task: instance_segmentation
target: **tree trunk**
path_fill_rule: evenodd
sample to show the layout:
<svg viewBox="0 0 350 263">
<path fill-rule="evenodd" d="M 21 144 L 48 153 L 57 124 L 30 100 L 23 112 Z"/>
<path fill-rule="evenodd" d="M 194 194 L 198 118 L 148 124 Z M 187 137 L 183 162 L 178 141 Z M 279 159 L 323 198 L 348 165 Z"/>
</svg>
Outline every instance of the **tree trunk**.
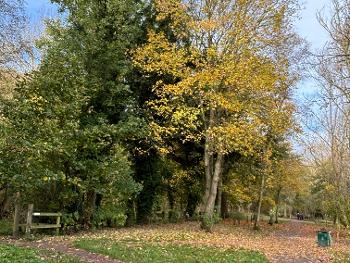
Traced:
<svg viewBox="0 0 350 263">
<path fill-rule="evenodd" d="M 278 220 L 279 216 L 279 206 L 277 203 L 276 207 L 275 216 L 275 223 L 278 224 L 279 222 L 279 218 Z"/>
<path fill-rule="evenodd" d="M 206 134 L 205 138 L 204 153 L 205 175 L 205 191 L 202 200 L 201 213 L 206 213 L 206 208 L 208 204 L 207 203 L 210 197 L 211 191 L 212 180 L 214 175 L 214 158 L 212 150 L 212 141 L 209 134 Z M 214 125 L 215 121 L 215 111 L 212 106 L 211 108 L 210 106 L 209 115 L 208 126 L 205 128 L 207 129 L 211 128 Z M 205 118 L 204 116 L 204 120 L 205 122 Z"/>
<path fill-rule="evenodd" d="M 280 196 L 282 188 L 280 187 L 279 186 L 276 196 L 276 204 L 275 219 L 275 223 L 278 223 L 279 206 L 280 200 Z"/>
<path fill-rule="evenodd" d="M 228 217 L 228 210 L 227 195 L 225 192 L 222 192 L 221 210 L 221 218 L 225 218 L 224 219 Z"/>
<path fill-rule="evenodd" d="M 168 215 L 167 221 L 175 223 L 176 221 L 176 214 L 174 210 L 175 210 L 175 199 L 173 194 L 170 190 L 169 188 L 167 195 L 168 199 L 169 210 Z"/>
<path fill-rule="evenodd" d="M 246 207 L 247 211 L 247 221 L 248 223 L 252 215 L 251 209 L 252 203 L 248 203 Z"/>
<path fill-rule="evenodd" d="M 265 175 L 263 172 L 262 176 L 260 192 L 259 197 L 257 211 L 257 215 L 255 219 L 254 225 L 254 229 L 258 229 L 259 227 L 260 218 L 261 210 L 263 195 L 265 184 Z"/>
<path fill-rule="evenodd" d="M 288 204 L 284 203 L 284 218 L 287 218 L 287 205 Z"/>
<path fill-rule="evenodd" d="M 339 233 L 338 229 L 340 225 L 339 222 L 339 216 L 337 210 L 336 213 L 333 219 L 333 224 L 335 227 L 337 231 L 337 240 L 339 237 Z M 327 218 L 326 221 L 327 223 Z"/>
<path fill-rule="evenodd" d="M 221 207 L 222 203 L 222 178 L 220 178 L 218 185 L 218 190 L 216 204 L 217 202 L 217 213 L 220 217 L 222 213 L 221 211 L 222 211 Z"/>
<path fill-rule="evenodd" d="M 20 192 L 17 192 L 15 198 L 15 208 L 14 215 L 13 232 L 13 236 L 16 237 L 19 235 L 19 230 L 20 212 Z"/>
<path fill-rule="evenodd" d="M 83 222 L 82 222 L 85 228 L 89 228 L 92 226 L 91 221 L 95 209 L 96 197 L 96 191 L 94 190 L 90 190 L 86 193 L 85 198 L 83 216 Z"/>
<path fill-rule="evenodd" d="M 29 204 L 28 206 L 27 215 L 26 224 L 26 228 L 25 233 L 28 238 L 31 234 L 32 221 L 33 215 L 33 206 L 34 208 L 33 204 Z"/>
<path fill-rule="evenodd" d="M 9 199 L 8 192 L 8 188 L 7 186 L 1 191 L 3 191 L 2 196 L 3 194 L 2 199 L 0 205 L 0 219 L 1 219 L 5 216 L 8 204 Z"/>
<path fill-rule="evenodd" d="M 136 216 L 137 218 L 136 209 L 136 203 L 135 199 L 131 199 L 127 201 L 127 213 L 126 226 L 132 226 L 136 224 Z"/>
<path fill-rule="evenodd" d="M 205 208 L 207 204 L 208 199 L 210 194 L 211 181 L 212 175 L 212 157 L 213 159 L 212 152 L 211 154 L 209 147 L 210 149 L 209 143 L 210 145 L 210 139 L 208 138 L 206 138 L 204 153 L 205 174 L 205 189 L 201 204 L 200 212 L 202 213 L 205 212 Z"/>
<path fill-rule="evenodd" d="M 207 203 L 206 202 L 205 210 L 204 210 L 206 215 L 211 216 L 213 215 L 215 202 L 216 197 L 218 188 L 218 185 L 221 174 L 223 162 L 223 154 L 219 153 L 218 152 L 217 158 L 215 164 L 215 168 L 213 176 L 211 182 L 210 188 L 210 192 Z"/>
</svg>

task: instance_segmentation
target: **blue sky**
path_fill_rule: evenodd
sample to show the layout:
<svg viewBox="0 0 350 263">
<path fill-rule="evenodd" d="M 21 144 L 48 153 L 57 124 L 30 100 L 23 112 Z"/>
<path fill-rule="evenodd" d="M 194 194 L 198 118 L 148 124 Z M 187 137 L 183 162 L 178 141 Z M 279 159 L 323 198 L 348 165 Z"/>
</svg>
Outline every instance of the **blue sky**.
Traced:
<svg viewBox="0 0 350 263">
<path fill-rule="evenodd" d="M 301 19 L 297 22 L 296 27 L 298 32 L 305 38 L 310 42 L 312 48 L 315 49 L 321 48 L 327 40 L 327 36 L 319 24 L 316 18 L 316 12 L 324 9 L 325 14 L 329 10 L 329 6 L 330 0 L 301 0 L 304 7 L 300 15 Z M 55 5 L 48 0 L 27 0 L 27 10 L 28 14 L 32 21 L 36 21 L 40 20 L 43 16 L 47 16 L 51 17 L 55 14 L 56 10 Z"/>
<path fill-rule="evenodd" d="M 329 16 L 330 4 L 331 0 L 305 0 L 303 4 L 303 8 L 300 14 L 300 20 L 296 24 L 296 28 L 298 33 L 305 39 L 309 42 L 311 50 L 314 54 L 318 50 L 323 48 L 326 43 L 329 39 L 328 35 L 325 31 L 321 26 L 317 20 L 317 13 L 320 12 L 322 16 Z M 316 83 L 311 79 L 305 79 L 298 84 L 298 90 L 296 95 L 298 100 L 303 100 L 303 97 L 309 97 L 314 95 L 317 90 Z"/>
<path fill-rule="evenodd" d="M 316 17 L 316 13 L 320 11 L 324 14 L 327 15 L 329 11 L 330 5 L 331 0 L 305 0 L 303 9 L 300 15 L 301 19 L 296 25 L 297 30 L 301 36 L 307 39 L 310 43 L 313 49 L 322 48 L 328 38 L 325 32 L 318 22 Z"/>
<path fill-rule="evenodd" d="M 57 11 L 56 5 L 52 4 L 49 0 L 25 0 L 27 13 L 31 21 L 35 23 L 41 21 L 43 17 L 53 17 L 56 13 L 56 9 Z"/>
<path fill-rule="evenodd" d="M 327 12 L 329 6 L 330 0 L 304 0 L 304 3 L 302 3 L 304 7 L 300 15 L 301 19 L 302 20 L 298 21 L 296 26 L 299 33 L 310 42 L 313 48 L 319 48 L 323 46 L 327 39 L 327 36 L 318 23 L 316 17 L 316 12 L 321 10 L 325 8 L 324 12 L 328 13 Z M 36 21 L 44 16 L 53 16 L 56 11 L 55 5 L 48 0 L 27 0 L 27 11 L 32 21 Z"/>
<path fill-rule="evenodd" d="M 322 48 L 328 39 L 328 37 L 321 26 L 319 24 L 316 18 L 316 13 L 320 11 L 327 15 L 328 9 L 329 11 L 330 0 L 300 0 L 302 1 L 303 8 L 300 14 L 300 20 L 296 22 L 296 28 L 300 35 L 306 39 L 310 44 L 312 51 Z M 35 24 L 39 24 L 43 17 L 51 17 L 55 16 L 57 8 L 48 0 L 26 0 L 27 4 L 27 12 L 31 20 Z M 313 93 L 315 90 L 315 84 L 309 80 L 305 80 L 299 84 L 298 95 Z"/>
</svg>

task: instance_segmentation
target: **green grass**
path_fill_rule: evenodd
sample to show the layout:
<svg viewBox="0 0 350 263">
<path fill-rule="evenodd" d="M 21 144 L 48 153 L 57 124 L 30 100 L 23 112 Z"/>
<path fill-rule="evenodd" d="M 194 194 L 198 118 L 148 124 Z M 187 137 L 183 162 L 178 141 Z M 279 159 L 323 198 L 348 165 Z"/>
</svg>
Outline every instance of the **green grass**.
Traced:
<svg viewBox="0 0 350 263">
<path fill-rule="evenodd" d="M 0 220 L 0 235 L 11 235 L 12 233 L 12 223 L 6 220 Z"/>
<path fill-rule="evenodd" d="M 51 263 L 55 262 L 62 263 L 78 263 L 81 262 L 73 258 L 69 258 L 60 254 L 42 250 L 27 248 L 23 248 L 10 245 L 0 244 L 0 262 L 3 263 Z"/>
<path fill-rule="evenodd" d="M 164 262 L 169 263 L 207 263 L 211 262 L 222 263 L 230 262 L 243 263 L 265 263 L 269 262 L 263 255 L 257 252 L 244 250 L 235 250 L 231 249 L 225 250 L 207 246 L 195 247 L 188 245 L 184 245 L 149 243 L 142 241 L 139 242 L 130 240 L 114 242 L 104 239 L 91 240 L 83 239 L 75 242 L 75 246 L 93 252 L 111 256 L 112 257 L 119 260 L 130 263 L 160 263 Z"/>
</svg>

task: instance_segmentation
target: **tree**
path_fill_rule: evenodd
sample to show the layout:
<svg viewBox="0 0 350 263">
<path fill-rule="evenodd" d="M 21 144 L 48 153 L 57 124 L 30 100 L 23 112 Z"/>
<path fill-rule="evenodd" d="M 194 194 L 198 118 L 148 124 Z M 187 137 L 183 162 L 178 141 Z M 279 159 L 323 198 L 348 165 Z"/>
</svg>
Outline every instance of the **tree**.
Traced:
<svg viewBox="0 0 350 263">
<path fill-rule="evenodd" d="M 292 16 L 296 9 L 294 1 L 277 1 L 263 0 L 251 2 L 247 1 L 155 1 L 156 5 L 158 23 L 169 22 L 172 32 L 168 34 L 158 30 L 149 30 L 148 43 L 139 47 L 134 53 L 134 63 L 147 74 L 156 74 L 162 77 L 154 87 L 156 98 L 147 102 L 155 117 L 150 124 L 155 137 L 161 140 L 174 136 L 184 141 L 196 141 L 204 143 L 205 189 L 202 199 L 202 211 L 209 219 L 213 216 L 215 200 L 225 158 L 230 152 L 238 152 L 244 155 L 251 155 L 266 142 L 266 135 L 270 129 L 282 134 L 291 127 L 291 104 L 288 98 L 290 87 L 295 83 L 296 75 L 291 66 L 292 58 L 302 41 L 291 30 Z M 277 106 L 282 97 L 285 102 L 281 108 Z M 160 151 L 167 152 L 172 150 L 160 147 Z"/>
<path fill-rule="evenodd" d="M 78 212 L 80 216 L 79 222 L 85 226 L 91 226 L 96 213 L 103 208 L 111 211 L 110 205 L 114 205 L 113 211 L 117 211 L 116 205 L 121 205 L 123 210 L 128 199 L 133 197 L 141 188 L 132 178 L 132 167 L 130 154 L 126 150 L 125 141 L 142 135 L 148 130 L 143 129 L 143 122 L 137 114 L 137 106 L 127 81 L 127 76 L 131 70 L 131 62 L 126 52 L 136 44 L 139 36 L 139 21 L 138 11 L 141 7 L 133 1 L 64 1 L 56 1 L 65 13 L 66 19 L 64 23 L 57 21 L 50 22 L 47 27 L 47 36 L 39 42 L 43 55 L 39 69 L 30 74 L 14 94 L 14 100 L 7 101 L 3 109 L 7 121 L 2 130 L 4 135 L 3 160 L 7 163 L 2 168 L 3 178 L 12 184 L 12 188 L 26 191 L 28 199 L 37 201 L 36 206 L 48 209 L 62 210 L 68 213 Z M 42 198 L 37 199 L 37 193 L 46 194 L 47 198 L 46 203 L 41 203 Z M 16 163 L 15 169 L 9 169 Z"/>
<path fill-rule="evenodd" d="M 311 180 L 309 172 L 305 164 L 301 161 L 300 156 L 294 155 L 287 151 L 287 155 L 283 156 L 281 159 L 277 159 L 274 164 L 273 174 L 271 182 L 272 186 L 272 192 L 273 198 L 275 202 L 275 220 L 274 218 L 275 223 L 278 223 L 278 216 L 283 204 L 285 205 L 285 210 L 287 205 L 293 206 L 294 200 L 295 202 L 297 196 L 304 198 L 303 201 L 307 199 L 310 192 L 311 185 L 310 184 Z M 297 207 L 297 204 L 294 204 L 294 208 L 298 210 L 307 212 L 306 208 L 304 203 L 304 207 Z"/>
<path fill-rule="evenodd" d="M 30 55 L 32 46 L 30 40 L 26 34 L 24 29 L 27 21 L 27 19 L 24 13 L 23 1 L 19 0 L 10 1 L 4 0 L 0 2 L 0 94 L 1 98 L 11 98 L 13 90 L 16 84 L 17 79 L 20 75 L 18 71 L 23 70 L 26 60 L 27 62 L 26 56 Z M 9 200 L 11 195 L 10 194 L 9 186 L 7 182 L 1 179 L 0 186 L 0 218 L 4 215 Z M 0 121 L 4 122 L 3 117 Z"/>
<path fill-rule="evenodd" d="M 341 222 L 344 226 L 349 226 L 350 222 L 350 208 L 348 203 L 349 195 L 348 189 L 350 172 L 348 162 L 350 156 L 349 137 L 349 80 L 350 68 L 349 53 L 350 41 L 348 36 L 349 28 L 349 18 L 350 2 L 334 0 L 332 3 L 332 15 L 329 21 L 320 14 L 318 16 L 320 24 L 324 27 L 325 31 L 329 34 L 330 40 L 321 52 L 315 57 L 313 75 L 318 82 L 319 92 L 311 109 L 309 109 L 309 118 L 305 125 L 314 139 L 313 142 L 306 139 L 305 143 L 307 147 L 314 173 L 316 175 L 314 191 L 314 197 L 324 198 L 323 206 L 332 217 L 336 223 Z"/>
<path fill-rule="evenodd" d="M 27 17 L 25 16 L 24 7 L 24 0 L 15 0 L 11 1 L 7 0 L 4 0 L 0 2 L 0 74 L 0 81 L 3 76 L 4 71 L 9 68 L 16 69 L 22 68 L 28 60 L 26 57 L 32 53 L 32 44 L 31 39 L 26 32 Z"/>
</svg>

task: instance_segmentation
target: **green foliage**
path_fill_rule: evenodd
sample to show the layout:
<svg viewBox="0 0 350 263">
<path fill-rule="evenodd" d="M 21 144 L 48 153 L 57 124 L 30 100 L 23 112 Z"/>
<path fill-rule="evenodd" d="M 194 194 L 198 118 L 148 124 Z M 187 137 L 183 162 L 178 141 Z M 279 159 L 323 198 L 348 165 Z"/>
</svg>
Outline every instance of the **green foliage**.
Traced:
<svg viewBox="0 0 350 263">
<path fill-rule="evenodd" d="M 211 232 L 214 225 L 220 221 L 220 218 L 218 214 L 216 213 L 211 214 L 213 215 L 203 214 L 201 217 L 201 228 L 208 232 Z"/>
<path fill-rule="evenodd" d="M 65 256 L 59 255 L 61 254 L 45 251 L 41 251 L 36 249 L 22 248 L 10 245 L 1 244 L 0 247 L 1 262 L 6 263 L 24 263 L 22 262 L 29 263 L 49 263 L 53 262 L 62 263 L 77 263 L 81 262 L 76 259 Z"/>
<path fill-rule="evenodd" d="M 12 224 L 11 222 L 7 220 L 1 219 L 0 222 L 0 235 L 11 235 L 12 233 Z"/>
<path fill-rule="evenodd" d="M 183 212 L 181 211 L 175 210 L 171 210 L 173 211 L 169 211 L 169 222 L 173 223 L 177 223 L 178 222 L 184 218 Z"/>
<path fill-rule="evenodd" d="M 241 212 L 237 211 L 233 211 L 229 213 L 229 218 L 231 218 L 238 221 L 243 221 L 247 219 L 247 215 Z"/>
<path fill-rule="evenodd" d="M 174 244 L 166 245 L 142 242 L 128 241 L 113 243 L 106 240 L 80 240 L 75 243 L 77 247 L 85 249 L 90 251 L 107 255 L 120 260 L 132 263 L 160 263 L 165 262 L 169 263 L 182 262 L 188 263 L 193 262 L 228 262 L 247 262 L 267 263 L 268 261 L 264 256 L 257 252 L 251 251 L 226 249 L 228 250 L 204 246 L 200 247 L 196 247 L 185 245 L 176 245 Z"/>
<path fill-rule="evenodd" d="M 15 91 L 12 99 L 4 101 L 2 110 L 5 121 L 1 122 L 0 132 L 1 136 L 0 151 L 2 163 L 0 170 L 2 180 L 10 185 L 14 191 L 20 190 L 26 202 L 34 202 L 37 208 L 45 210 L 57 210 L 70 213 L 79 211 L 81 224 L 89 226 L 95 207 L 93 197 L 97 194 L 106 199 L 123 204 L 127 200 L 137 194 L 141 188 L 132 178 L 131 158 L 125 147 L 125 141 L 138 138 L 145 135 L 144 122 L 138 115 L 133 96 L 125 79 L 132 67 L 126 52 L 137 42 L 139 24 L 135 15 L 140 6 L 132 1 L 107 1 L 105 5 L 94 1 L 56 1 L 66 13 L 66 22 L 50 21 L 47 26 L 47 35 L 37 43 L 44 52 L 41 63 L 37 71 L 30 73 Z M 43 196 L 47 197 L 43 203 Z"/>
<path fill-rule="evenodd" d="M 101 207 L 97 209 L 93 216 L 93 220 L 92 222 L 94 226 L 98 228 L 101 227 L 113 227 L 124 226 L 127 218 L 123 210 L 119 207 L 118 207 L 111 205 L 107 205 Z"/>
<path fill-rule="evenodd" d="M 73 213 L 64 213 L 61 218 L 61 220 L 62 228 L 64 232 L 68 232 L 79 229 L 79 224 L 78 224 L 80 217 L 79 213 L 77 211 Z"/>
</svg>

